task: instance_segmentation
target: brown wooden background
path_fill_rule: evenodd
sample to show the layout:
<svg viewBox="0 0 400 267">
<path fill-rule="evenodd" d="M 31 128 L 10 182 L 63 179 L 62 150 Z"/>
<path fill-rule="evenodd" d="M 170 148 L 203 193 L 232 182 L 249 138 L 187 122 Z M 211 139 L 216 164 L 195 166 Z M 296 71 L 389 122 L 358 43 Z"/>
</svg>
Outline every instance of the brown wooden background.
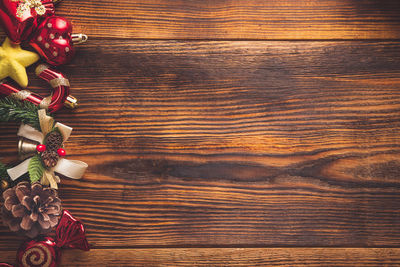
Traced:
<svg viewBox="0 0 400 267">
<path fill-rule="evenodd" d="M 87 44 L 80 46 L 74 62 L 62 68 L 69 76 L 74 94 L 81 102 L 80 108 L 72 112 L 64 110 L 56 116 L 58 120 L 75 129 L 67 145 L 69 158 L 85 160 L 90 166 L 82 181 L 63 180 L 59 190 L 65 208 L 84 221 L 92 248 L 89 253 L 73 250 L 63 251 L 63 266 L 153 266 L 204 265 L 365 266 L 400 265 L 400 40 L 400 2 L 396 0 L 295 0 L 291 1 L 239 0 L 83 0 L 79 1 L 65 0 L 57 8 L 58 13 L 71 19 L 77 32 L 85 32 L 91 37 Z M 1 158 L 11 160 L 16 153 L 16 124 L 1 125 Z M 22 239 L 0 227 L 0 259 L 12 262 Z M 29 68 L 31 89 L 44 94 L 46 85 L 33 76 L 33 68 Z"/>
</svg>

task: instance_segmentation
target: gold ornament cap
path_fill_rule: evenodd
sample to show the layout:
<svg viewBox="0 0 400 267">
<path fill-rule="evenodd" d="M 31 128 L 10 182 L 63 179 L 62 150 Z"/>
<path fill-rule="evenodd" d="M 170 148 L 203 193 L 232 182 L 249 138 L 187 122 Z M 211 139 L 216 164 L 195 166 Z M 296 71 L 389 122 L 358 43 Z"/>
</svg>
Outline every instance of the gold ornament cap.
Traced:
<svg viewBox="0 0 400 267">
<path fill-rule="evenodd" d="M 74 109 L 78 107 L 78 101 L 74 96 L 70 95 L 68 95 L 64 103 L 64 106 L 68 107 L 66 108 Z"/>
<path fill-rule="evenodd" d="M 5 180 L 1 180 L 1 187 L 2 191 L 4 191 L 9 188 L 9 182 Z"/>
</svg>

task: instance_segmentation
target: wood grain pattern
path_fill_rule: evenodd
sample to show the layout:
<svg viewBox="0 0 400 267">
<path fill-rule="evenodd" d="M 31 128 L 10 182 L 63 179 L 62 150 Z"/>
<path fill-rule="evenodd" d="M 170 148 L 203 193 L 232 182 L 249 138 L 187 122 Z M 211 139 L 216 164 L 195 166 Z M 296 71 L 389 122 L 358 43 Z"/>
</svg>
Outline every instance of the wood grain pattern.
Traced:
<svg viewBox="0 0 400 267">
<path fill-rule="evenodd" d="M 75 181 L 63 178 L 60 193 L 65 208 L 84 221 L 92 248 L 90 252 L 66 250 L 63 255 L 63 266 L 224 266 L 228 265 L 309 266 L 400 266 L 400 112 L 400 32 L 400 1 L 372 0 L 295 0 L 274 1 L 251 0 L 200 1 L 164 0 L 87 0 L 60 2 L 56 13 L 72 19 L 75 31 L 89 34 L 89 42 L 79 47 L 74 62 L 61 68 L 70 78 L 73 93 L 80 101 L 81 107 L 73 112 L 64 110 L 57 115 L 58 120 L 75 128 L 67 146 L 68 158 L 84 160 L 91 166 L 82 181 Z M 7 162 L 15 160 L 17 124 L 2 124 L 0 128 L 0 158 Z M 0 261 L 13 261 L 16 250 L 24 238 L 16 236 L 0 226 Z M 48 95 L 47 85 L 32 76 L 34 67 L 30 67 L 30 90 Z"/>
<path fill-rule="evenodd" d="M 74 1 L 65 1 L 59 4 L 59 14 L 72 18 L 76 30 L 85 32 L 92 37 L 107 38 L 169 39 L 285 39 L 396 39 L 400 38 L 400 5 L 399 1 L 383 0 L 365 0 L 361 1 L 351 0 L 347 1 L 341 0 L 334 1 L 328 0 L 274 0 L 270 1 L 258 0 L 234 0 L 216 1 L 208 0 L 196 1 L 174 0 L 121 0 L 112 2 L 105 0 L 87 0 L 79 1 L 79 5 Z"/>
<path fill-rule="evenodd" d="M 64 250 L 62 257 L 61 266 L 94 266 L 100 263 L 104 266 L 349 266 L 353 267 L 358 266 L 378 266 L 393 266 L 400 265 L 400 253 L 399 249 L 391 248 L 290 248 L 202 248 L 190 249 L 180 248 L 166 249 L 153 249 L 99 249 L 89 252 L 83 252 L 75 250 Z M 0 251 L 0 257 L 10 262 L 14 261 L 13 251 Z"/>
<path fill-rule="evenodd" d="M 75 94 L 83 104 L 73 113 L 65 111 L 57 118 L 75 129 L 67 147 L 70 157 L 86 161 L 91 166 L 83 181 L 63 180 L 59 191 L 66 207 L 87 224 L 89 241 L 95 248 L 158 246 L 164 247 L 207 246 L 398 246 L 400 242 L 399 145 L 399 115 L 400 103 L 398 71 L 400 42 L 215 42 L 125 41 L 117 42 L 95 41 L 82 48 L 74 63 L 64 69 L 70 75 Z M 0 156 L 6 156 L 14 150 L 15 129 L 2 126 L 3 139 L 9 140 Z M 0 247 L 4 248 L 17 247 L 19 240 L 9 241 L 13 235 L 1 227 Z"/>
</svg>

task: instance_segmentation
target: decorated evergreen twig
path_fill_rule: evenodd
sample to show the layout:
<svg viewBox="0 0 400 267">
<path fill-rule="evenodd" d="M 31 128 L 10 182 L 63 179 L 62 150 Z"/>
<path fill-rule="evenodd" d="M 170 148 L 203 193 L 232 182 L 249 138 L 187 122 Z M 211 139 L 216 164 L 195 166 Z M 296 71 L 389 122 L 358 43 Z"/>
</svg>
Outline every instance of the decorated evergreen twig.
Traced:
<svg viewBox="0 0 400 267">
<path fill-rule="evenodd" d="M 7 166 L 1 162 L 0 163 L 0 185 L 2 190 L 6 189 L 9 185 L 7 170 Z"/>
<path fill-rule="evenodd" d="M 88 250 L 89 246 L 86 239 L 83 226 L 79 221 L 72 217 L 68 211 L 62 211 L 62 206 L 57 191 L 60 180 L 56 173 L 74 179 L 80 179 L 87 168 L 87 164 L 81 161 L 64 159 L 66 153 L 63 147 L 71 134 L 72 128 L 54 121 L 53 117 L 49 116 L 44 109 L 40 109 L 33 104 L 12 99 L 0 99 L 0 121 L 7 122 L 22 122 L 17 135 L 21 138 L 18 149 L 29 157 L 16 166 L 11 167 L 0 162 L 0 177 L 2 184 L 4 203 L 2 207 L 2 221 L 10 230 L 34 239 L 26 241 L 20 248 L 17 257 L 19 266 L 30 266 L 39 259 L 44 263 L 52 262 L 52 265 L 42 265 L 46 266 L 57 266 L 59 259 L 59 250 L 62 246 Z M 50 232 L 57 226 L 57 237 L 55 241 L 50 237 L 41 237 L 39 236 Z M 7 189 L 9 185 L 28 172 L 29 180 L 20 182 Z M 3 188 L 3 182 L 8 183 Z"/>
<path fill-rule="evenodd" d="M 72 59 L 75 51 L 74 45 L 87 41 L 85 34 L 72 35 L 72 25 L 67 19 L 55 15 L 55 3 L 60 0 L 1 0 L 0 11 L 0 24 L 7 34 L 7 38 L 0 47 L 0 97 L 7 97 L 0 100 L 0 122 L 16 122 L 21 124 L 17 134 L 19 138 L 18 153 L 22 162 L 6 165 L 0 162 L 0 176 L 2 196 L 2 221 L 12 231 L 31 238 L 23 243 L 17 251 L 16 266 L 21 267 L 40 266 L 55 267 L 59 265 L 61 248 L 76 248 L 89 251 L 89 245 L 86 239 L 84 225 L 67 211 L 62 209 L 61 201 L 58 197 L 59 175 L 73 179 L 81 179 L 88 165 L 82 161 L 66 159 L 64 144 L 70 136 L 72 128 L 57 122 L 49 115 L 65 106 L 72 108 L 77 107 L 77 100 L 69 95 L 70 83 L 64 74 L 46 64 L 39 64 L 35 70 L 36 75 L 47 82 L 52 89 L 51 96 L 42 97 L 26 89 L 28 82 L 27 67 L 35 63 L 41 56 L 42 60 L 53 66 L 64 65 Z M 21 43 L 32 47 L 37 53 L 20 48 Z M 56 229 L 54 237 L 42 236 Z M 1 262 L 0 266 L 12 266 Z M 15 81 L 19 86 L 10 81 Z"/>
<path fill-rule="evenodd" d="M 5 97 L 7 98 L 0 99 L 0 122 L 19 122 L 30 125 L 36 129 L 40 131 L 40 126 L 38 114 L 39 107 L 30 102 L 24 101 L 23 102 L 10 97 Z"/>
<path fill-rule="evenodd" d="M 6 174 L 6 169 L 7 169 L 6 165 L 0 162 L 0 177 L 4 177 Z"/>
<path fill-rule="evenodd" d="M 26 101 L 22 102 L 11 97 L 8 97 L 0 99 L 0 122 L 17 122 L 26 124 L 30 125 L 36 129 L 40 129 L 40 126 L 38 114 L 39 107 L 31 103 Z M 6 170 L 11 167 L 1 162 L 0 163 L 0 185 L 2 190 L 6 189 L 12 184 L 9 176 Z"/>
</svg>

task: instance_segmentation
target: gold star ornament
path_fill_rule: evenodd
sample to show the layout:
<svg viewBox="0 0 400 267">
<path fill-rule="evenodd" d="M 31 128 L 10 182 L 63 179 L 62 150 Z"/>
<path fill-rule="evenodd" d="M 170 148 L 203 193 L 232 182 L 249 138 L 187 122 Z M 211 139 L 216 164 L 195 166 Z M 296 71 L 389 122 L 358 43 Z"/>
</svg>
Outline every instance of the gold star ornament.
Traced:
<svg viewBox="0 0 400 267">
<path fill-rule="evenodd" d="M 6 39 L 0 48 L 0 80 L 9 77 L 15 81 L 22 87 L 27 87 L 28 83 L 28 79 L 27 74 L 25 68 L 39 60 L 39 55 L 33 52 L 21 49 L 20 45 L 12 43 L 7 37 Z"/>
</svg>

